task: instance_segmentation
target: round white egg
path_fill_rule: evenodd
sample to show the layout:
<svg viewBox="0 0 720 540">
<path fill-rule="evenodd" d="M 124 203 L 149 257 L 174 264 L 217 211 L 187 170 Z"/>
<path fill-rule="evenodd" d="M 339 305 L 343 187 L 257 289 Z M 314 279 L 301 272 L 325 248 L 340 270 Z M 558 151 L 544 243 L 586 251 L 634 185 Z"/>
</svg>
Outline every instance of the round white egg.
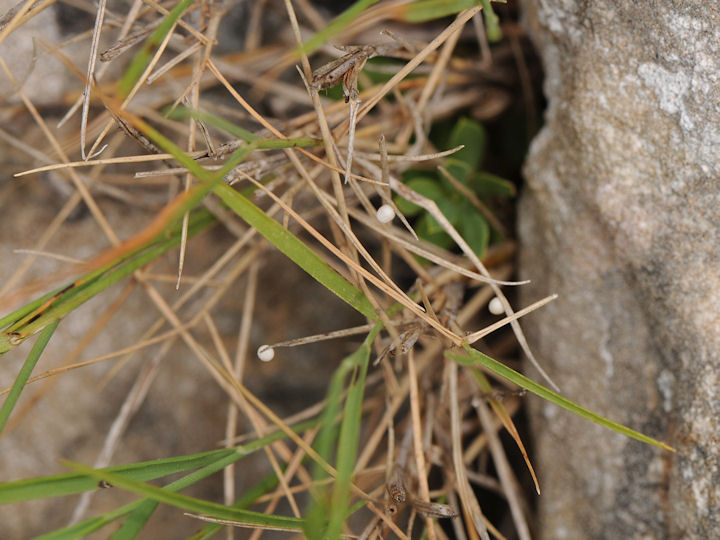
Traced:
<svg viewBox="0 0 720 540">
<path fill-rule="evenodd" d="M 258 348 L 257 353 L 259 359 L 264 362 L 268 362 L 272 360 L 275 356 L 275 352 L 273 348 L 267 345 L 263 345 Z"/>
<path fill-rule="evenodd" d="M 504 314 L 505 310 L 501 300 L 497 297 L 493 297 L 489 303 L 488 308 L 491 313 L 495 315 L 499 315 Z"/>
<path fill-rule="evenodd" d="M 377 220 L 383 223 L 388 223 L 392 221 L 395 217 L 395 213 L 392 207 L 388 204 L 384 204 L 379 207 L 376 213 Z"/>
</svg>

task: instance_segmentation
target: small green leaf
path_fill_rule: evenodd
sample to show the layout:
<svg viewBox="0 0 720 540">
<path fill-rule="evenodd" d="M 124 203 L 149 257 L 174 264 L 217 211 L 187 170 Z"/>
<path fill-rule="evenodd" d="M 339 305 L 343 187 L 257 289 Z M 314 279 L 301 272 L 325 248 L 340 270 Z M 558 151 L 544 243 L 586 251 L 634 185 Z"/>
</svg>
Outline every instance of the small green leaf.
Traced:
<svg viewBox="0 0 720 540">
<path fill-rule="evenodd" d="M 420 217 L 415 228 L 418 236 L 440 247 L 447 249 L 454 245 L 452 238 L 448 235 L 443 230 L 434 218 L 430 215 L 426 213 Z"/>
<path fill-rule="evenodd" d="M 436 202 L 448 196 L 442 185 L 436 178 L 427 176 L 412 177 L 404 182 L 410 189 Z M 399 196 L 395 196 L 395 203 L 400 211 L 407 217 L 415 216 L 422 211 L 421 207 Z"/>
<path fill-rule="evenodd" d="M 468 204 L 466 204 L 462 213 L 460 231 L 463 237 L 478 257 L 482 258 L 488 246 L 490 237 L 490 227 L 484 218 L 472 207 Z"/>
<path fill-rule="evenodd" d="M 467 184 L 468 178 L 472 173 L 474 169 L 471 165 L 464 161 L 452 157 L 447 158 L 444 166 L 448 173 L 456 180 L 463 184 Z M 457 191 L 454 185 L 443 175 L 441 178 L 444 186 L 450 191 Z"/>
<path fill-rule="evenodd" d="M 70 495 L 97 489 L 97 481 L 83 474 L 72 473 L 47 476 L 0 483 L 0 504 L 5 504 L 37 499 Z M 238 449 L 221 449 L 201 453 L 112 467 L 105 469 L 116 475 L 120 475 L 138 480 L 149 480 L 173 474 L 194 468 L 206 466 L 228 456 L 241 456 Z"/>
<path fill-rule="evenodd" d="M 450 195 L 437 200 L 436 203 L 440 211 L 448 220 L 456 228 L 460 227 L 463 214 L 463 201 L 454 196 L 451 199 Z"/>
<path fill-rule="evenodd" d="M 667 450 L 674 451 L 672 447 L 592 412 L 578 405 L 564 397 L 550 390 L 466 344 L 464 348 L 468 356 L 447 351 L 445 355 L 463 365 L 472 366 L 481 365 L 497 375 L 577 415 L 629 437 Z"/>
<path fill-rule="evenodd" d="M 486 172 L 476 172 L 471 175 L 468 182 L 469 186 L 474 192 L 480 196 L 495 196 L 512 197 L 516 196 L 517 192 L 515 185 L 511 182 L 496 175 Z"/>
<path fill-rule="evenodd" d="M 458 160 L 467 163 L 473 171 L 480 166 L 485 155 L 487 143 L 487 135 L 485 130 L 481 124 L 468 118 L 463 117 L 458 120 L 451 133 L 449 143 L 449 148 L 453 148 L 461 145 L 465 145 L 462 149 L 452 155 L 452 159 Z"/>
</svg>

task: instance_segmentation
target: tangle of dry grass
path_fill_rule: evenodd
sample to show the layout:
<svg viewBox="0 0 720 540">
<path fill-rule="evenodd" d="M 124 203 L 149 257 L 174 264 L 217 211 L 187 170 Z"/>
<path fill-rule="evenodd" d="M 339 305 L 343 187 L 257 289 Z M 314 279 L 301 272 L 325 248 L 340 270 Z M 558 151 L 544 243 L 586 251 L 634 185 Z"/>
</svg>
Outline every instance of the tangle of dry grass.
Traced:
<svg viewBox="0 0 720 540">
<path fill-rule="evenodd" d="M 477 382 L 486 376 L 448 360 L 442 352 L 508 324 L 532 359 L 515 316 L 500 287 L 512 276 L 514 244 L 508 239 L 491 247 L 481 261 L 432 201 L 410 190 L 399 179 L 410 166 L 436 170 L 447 154 L 434 147 L 428 135 L 433 124 L 473 109 L 480 121 L 500 114 L 509 102 L 507 87 L 516 82 L 511 44 L 493 46 L 491 64 L 479 7 L 460 12 L 455 19 L 413 25 L 403 20 L 404 1 L 381 1 L 308 58 L 293 56 L 299 41 L 328 23 L 329 16 L 306 1 L 248 1 L 248 22 L 241 45 L 225 45 L 221 24 L 231 6 L 203 0 L 196 2 L 157 46 L 146 69 L 119 107 L 156 125 L 207 168 L 218 168 L 239 142 L 199 119 L 176 120 L 165 112 L 181 104 L 226 118 L 260 137 L 319 139 L 320 147 L 256 151 L 225 179 L 238 190 L 256 184 L 255 202 L 367 295 L 388 333 L 375 341 L 376 368 L 368 375 L 362 438 L 353 477 L 353 500 L 366 500 L 365 522 L 346 526 L 349 537 L 413 537 L 413 527 L 424 526 L 429 538 L 505 538 L 483 513 L 473 486 L 490 487 L 509 508 L 517 538 L 529 539 L 528 507 L 496 432 L 511 425 L 522 395 L 495 382 L 491 396 Z M 264 450 L 278 480 L 278 489 L 259 500 L 269 514 L 284 500 L 297 518 L 304 515 L 300 495 L 315 487 L 305 458 L 313 455 L 333 477 L 336 470 L 313 452 L 316 427 L 297 435 L 289 426 L 319 412 L 321 404 L 281 420 L 246 387 L 243 376 L 250 357 L 250 331 L 258 295 L 257 274 L 283 270 L 262 267 L 267 241 L 210 198 L 204 204 L 237 240 L 199 275 L 183 276 L 185 241 L 181 243 L 178 276 L 137 270 L 128 288 L 139 286 L 162 315 L 124 349 L 79 362 L 86 344 L 105 328 L 125 294 L 99 314 L 86 336 L 58 366 L 31 379 L 46 381 L 29 389 L 39 400 L 60 375 L 99 362 L 115 361 L 109 379 L 141 348 L 160 345 L 153 361 L 140 370 L 93 466 L 108 466 L 134 414 L 144 403 L 163 356 L 179 338 L 205 367 L 228 398 L 225 446 L 281 428 L 291 440 L 275 442 Z M 20 88 L 4 113 L 23 115 L 27 133 L 43 132 L 43 143 L 8 128 L 1 136 L 25 156 L 25 175 L 57 174 L 73 191 L 49 227 L 35 235 L 22 263 L 3 282 L 2 296 L 18 290 L 32 265 L 54 249 L 52 240 L 82 200 L 110 244 L 124 246 L 96 200 L 110 198 L 121 204 L 150 206 L 163 216 L 197 180 L 105 105 L 100 95 L 113 93 L 113 77 L 127 65 L 129 48 L 142 42 L 174 4 L 137 0 L 125 14 L 118 3 L 102 1 L 93 16 L 96 25 L 81 36 L 90 49 L 88 69 L 78 69 L 77 93 L 54 105 L 68 111 L 61 124 L 77 123 L 77 130 L 54 128 Z M 449 252 L 417 237 L 406 219 L 383 223 L 375 215 L 382 204 L 394 207 L 394 193 L 426 208 L 457 243 L 461 252 Z M 228 289 L 240 279 L 247 279 L 236 349 L 231 352 L 218 329 L 216 306 Z M 281 355 L 282 348 L 369 332 L 373 325 L 270 345 Z M 495 295 L 502 300 L 507 319 L 483 332 L 484 307 Z M 30 0 L 12 14 L 0 35 L 1 42 L 37 9 Z M 373 66 L 386 74 L 378 84 L 362 68 L 376 55 L 392 55 L 396 61 Z M 507 226 L 470 191 L 463 194 L 500 230 Z M 224 503 L 230 506 L 237 498 L 232 465 L 224 474 Z M 345 100 L 330 100 L 323 92 L 336 83 L 342 84 Z M 90 491 L 78 502 L 73 519 L 80 520 L 89 508 Z M 179 297 L 161 293 L 159 284 L 177 280 Z M 237 434 L 238 416 L 249 419 L 254 434 Z M 493 354 L 503 356 L 512 348 L 512 339 L 496 342 Z M 3 436 L 26 417 L 29 406 L 17 411 Z M 499 420 L 485 407 L 487 399 L 506 415 Z M 61 42 L 48 51 L 66 63 Z M 458 43 L 483 53 L 456 54 Z M 200 331 L 211 337 L 212 349 L 198 341 Z M 450 529 L 438 526 L 438 518 L 453 518 Z M 397 301 L 406 307 L 392 315 L 387 309 Z M 487 476 L 491 458 L 499 479 Z M 9 79 L 14 75 L 0 57 L 0 65 Z M 299 61 L 306 88 L 293 66 Z M 389 29 L 399 42 L 380 32 Z"/>
</svg>

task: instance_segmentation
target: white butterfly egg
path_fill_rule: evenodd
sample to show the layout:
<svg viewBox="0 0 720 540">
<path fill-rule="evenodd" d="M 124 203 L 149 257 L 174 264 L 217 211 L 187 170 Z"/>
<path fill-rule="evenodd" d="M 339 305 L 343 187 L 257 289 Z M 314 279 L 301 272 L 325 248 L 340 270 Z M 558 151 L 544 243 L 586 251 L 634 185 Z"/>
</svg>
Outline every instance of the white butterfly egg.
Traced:
<svg viewBox="0 0 720 540">
<path fill-rule="evenodd" d="M 261 345 L 257 351 L 257 355 L 260 360 L 264 362 L 268 362 L 272 360 L 275 356 L 275 352 L 273 348 L 267 345 Z"/>
<path fill-rule="evenodd" d="M 502 315 L 505 311 L 504 307 L 501 301 L 498 297 L 494 297 L 488 304 L 488 308 L 491 313 L 495 315 Z"/>
<path fill-rule="evenodd" d="M 377 220 L 383 223 L 388 223 L 392 221 L 395 217 L 395 213 L 392 207 L 388 204 L 384 204 L 379 207 L 376 213 Z"/>
</svg>

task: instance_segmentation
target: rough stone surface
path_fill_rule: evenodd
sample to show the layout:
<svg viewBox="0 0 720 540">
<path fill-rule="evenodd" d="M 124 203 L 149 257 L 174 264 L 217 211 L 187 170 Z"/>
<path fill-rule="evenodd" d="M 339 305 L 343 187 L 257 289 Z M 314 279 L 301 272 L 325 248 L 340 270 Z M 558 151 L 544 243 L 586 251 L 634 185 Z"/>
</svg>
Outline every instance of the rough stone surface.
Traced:
<svg viewBox="0 0 720 540">
<path fill-rule="evenodd" d="M 523 303 L 555 291 L 561 298 L 526 321 L 531 344 L 565 395 L 600 413 L 675 446 L 675 454 L 632 441 L 537 401 L 533 402 L 537 456 L 543 491 L 538 504 L 542 539 L 631 539 L 718 538 L 720 527 L 720 194 L 720 3 L 663 1 L 643 2 L 545 0 L 525 3 L 525 18 L 546 68 L 547 123 L 533 144 L 525 169 L 527 184 L 519 212 L 522 275 L 535 281 Z"/>
<path fill-rule="evenodd" d="M 6 63 L 13 77 L 25 96 L 38 106 L 57 103 L 63 99 L 68 92 L 78 89 L 78 79 L 62 62 L 59 56 L 50 52 L 54 45 L 61 43 L 67 37 L 64 30 L 66 26 L 60 18 L 58 9 L 45 9 L 31 18 L 10 34 L 0 45 L 0 56 Z M 87 63 L 87 44 L 65 44 L 60 49 L 63 55 L 78 59 L 80 68 L 84 73 Z M 17 94 L 16 87 L 3 70 L 0 70 L 0 97 L 14 103 L 20 103 L 20 98 Z M 8 20 L 2 22 L 9 22 L 15 13 L 12 9 L 21 5 L 14 0 L 0 0 L 0 16 L 10 15 Z M 85 27 L 92 27 L 92 22 L 82 18 Z"/>
</svg>

